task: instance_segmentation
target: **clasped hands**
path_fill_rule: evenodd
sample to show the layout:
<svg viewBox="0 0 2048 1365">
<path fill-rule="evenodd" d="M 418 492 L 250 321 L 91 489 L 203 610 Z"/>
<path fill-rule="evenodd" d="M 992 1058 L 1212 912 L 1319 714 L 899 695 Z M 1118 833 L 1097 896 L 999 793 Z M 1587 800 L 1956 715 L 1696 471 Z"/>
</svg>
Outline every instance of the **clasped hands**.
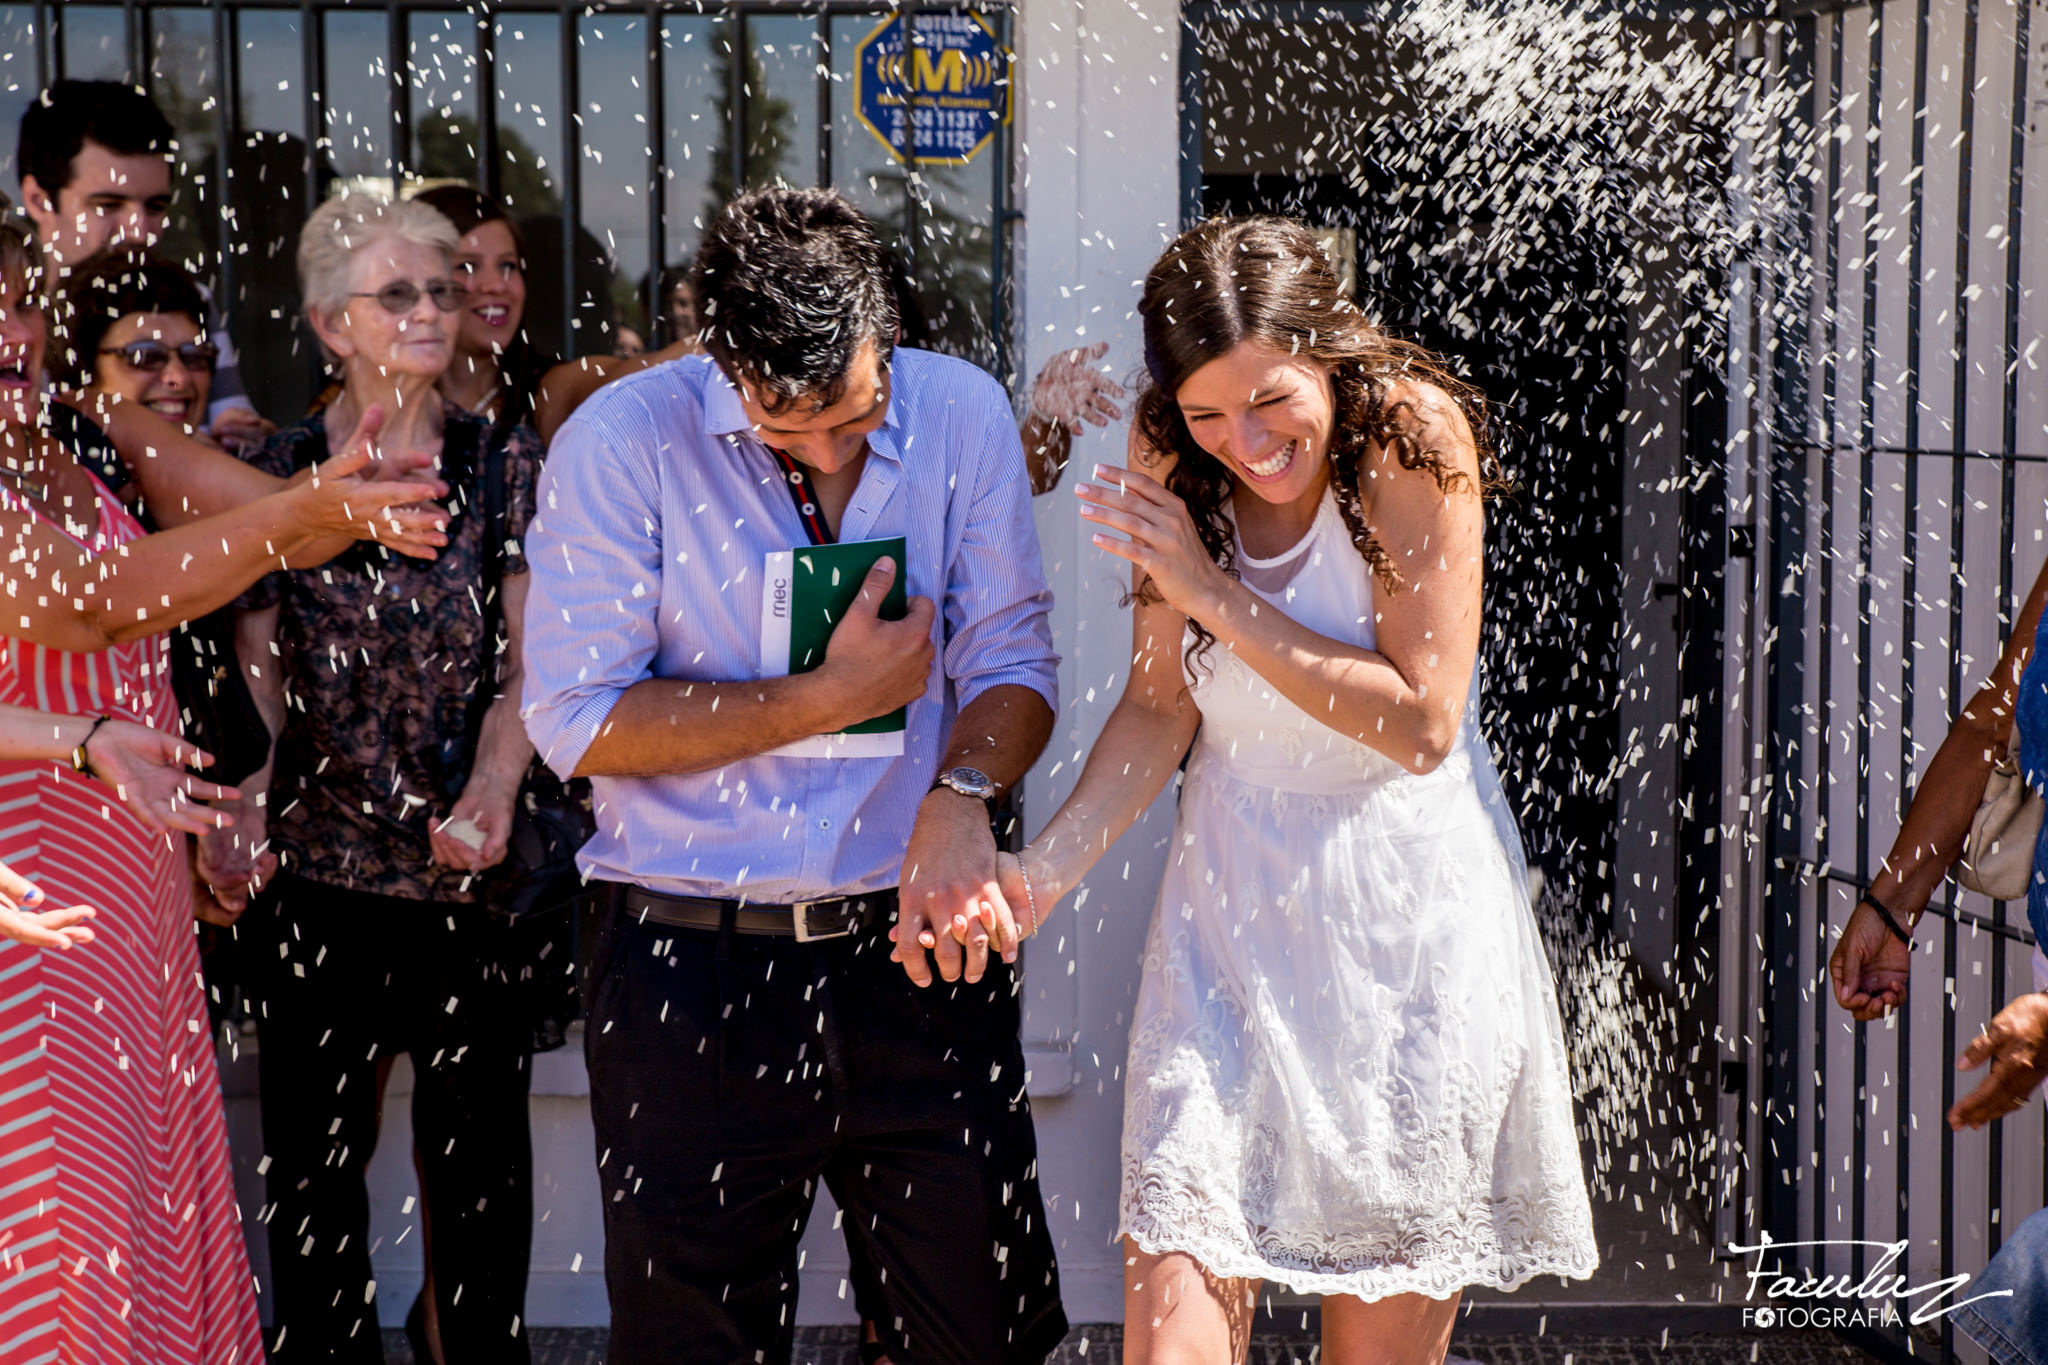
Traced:
<svg viewBox="0 0 2048 1365">
<path fill-rule="evenodd" d="M 977 983 L 985 973 L 992 953 L 1006 963 L 1015 963 L 1022 941 L 1034 934 L 1052 905 L 1034 897 L 1017 856 L 997 851 L 983 802 L 942 787 L 928 794 L 921 806 L 906 853 L 900 887 L 898 921 L 889 933 L 894 945 L 891 955 L 917 986 L 932 985 L 934 962 L 943 980 Z"/>
</svg>

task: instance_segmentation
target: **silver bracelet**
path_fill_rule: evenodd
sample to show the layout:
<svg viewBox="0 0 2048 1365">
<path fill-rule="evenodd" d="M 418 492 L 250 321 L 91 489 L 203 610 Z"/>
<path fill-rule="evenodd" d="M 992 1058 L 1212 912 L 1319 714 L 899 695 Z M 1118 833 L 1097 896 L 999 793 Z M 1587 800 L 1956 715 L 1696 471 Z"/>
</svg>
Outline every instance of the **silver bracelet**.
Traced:
<svg viewBox="0 0 2048 1365">
<path fill-rule="evenodd" d="M 1020 854 L 1018 858 L 1019 876 L 1024 888 L 1031 917 L 1031 928 L 1021 937 L 1027 939 L 1035 935 L 1040 925 L 1039 915 L 1036 909 L 1034 892 Z"/>
</svg>

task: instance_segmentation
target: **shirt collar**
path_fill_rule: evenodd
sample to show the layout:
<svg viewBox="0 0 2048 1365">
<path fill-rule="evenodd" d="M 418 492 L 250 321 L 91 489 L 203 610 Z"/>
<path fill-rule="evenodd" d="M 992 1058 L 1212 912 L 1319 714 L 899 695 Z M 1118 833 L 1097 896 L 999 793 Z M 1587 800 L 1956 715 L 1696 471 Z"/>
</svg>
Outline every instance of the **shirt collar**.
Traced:
<svg viewBox="0 0 2048 1365">
<path fill-rule="evenodd" d="M 720 366 L 711 362 L 702 401 L 704 433 L 712 438 L 740 434 L 753 435 L 753 430 L 735 387 Z M 890 392 L 883 423 L 869 438 L 870 451 L 900 463 L 904 446 L 902 438 L 903 407 L 900 386 L 904 348 L 898 346 L 893 359 Z"/>
</svg>

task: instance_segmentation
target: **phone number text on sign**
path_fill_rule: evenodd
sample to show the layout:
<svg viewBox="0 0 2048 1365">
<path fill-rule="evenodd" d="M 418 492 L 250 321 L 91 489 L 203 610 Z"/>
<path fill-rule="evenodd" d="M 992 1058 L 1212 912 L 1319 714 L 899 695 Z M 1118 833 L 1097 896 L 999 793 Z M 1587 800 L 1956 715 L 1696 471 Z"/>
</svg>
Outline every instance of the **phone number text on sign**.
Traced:
<svg viewBox="0 0 2048 1365">
<path fill-rule="evenodd" d="M 881 24 L 860 43 L 855 70 L 855 109 L 862 123 L 900 161 L 918 164 L 960 164 L 975 157 L 1010 118 L 1010 54 L 977 15 L 920 13 L 916 16 L 914 49 L 905 44 L 905 17 L 895 16 Z"/>
</svg>

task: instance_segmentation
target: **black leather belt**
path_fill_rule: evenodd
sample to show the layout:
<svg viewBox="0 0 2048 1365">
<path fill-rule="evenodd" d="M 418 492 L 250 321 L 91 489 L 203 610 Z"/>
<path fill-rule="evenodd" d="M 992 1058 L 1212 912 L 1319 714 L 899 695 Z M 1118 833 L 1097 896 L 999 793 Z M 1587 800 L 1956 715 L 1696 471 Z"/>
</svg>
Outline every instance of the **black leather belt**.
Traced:
<svg viewBox="0 0 2048 1365">
<path fill-rule="evenodd" d="M 801 942 L 844 937 L 878 923 L 896 909 L 898 893 L 895 887 L 860 895 L 786 904 L 766 904 L 724 899 L 662 895 L 631 885 L 623 886 L 619 905 L 633 919 L 678 927 L 717 931 L 729 913 L 735 933 L 792 937 Z"/>
</svg>

